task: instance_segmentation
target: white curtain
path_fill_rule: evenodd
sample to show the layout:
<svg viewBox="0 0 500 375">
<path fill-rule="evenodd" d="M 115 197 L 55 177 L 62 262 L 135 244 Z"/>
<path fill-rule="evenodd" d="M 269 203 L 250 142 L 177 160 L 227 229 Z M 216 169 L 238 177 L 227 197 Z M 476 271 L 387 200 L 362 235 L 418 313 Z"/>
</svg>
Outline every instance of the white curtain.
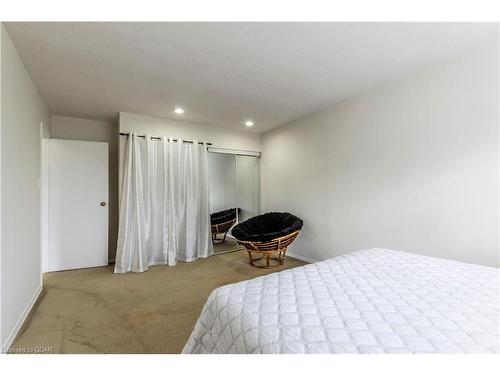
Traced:
<svg viewBox="0 0 500 375">
<path fill-rule="evenodd" d="M 144 272 L 152 265 L 175 265 L 178 260 L 189 262 L 212 255 L 213 251 L 210 229 L 208 178 L 207 167 L 207 149 L 205 144 L 185 143 L 180 139 L 176 142 L 162 137 L 159 141 L 147 136 L 143 139 L 131 133 L 127 142 L 122 193 L 120 209 L 120 220 L 115 269 L 115 273 L 134 272 Z"/>
</svg>

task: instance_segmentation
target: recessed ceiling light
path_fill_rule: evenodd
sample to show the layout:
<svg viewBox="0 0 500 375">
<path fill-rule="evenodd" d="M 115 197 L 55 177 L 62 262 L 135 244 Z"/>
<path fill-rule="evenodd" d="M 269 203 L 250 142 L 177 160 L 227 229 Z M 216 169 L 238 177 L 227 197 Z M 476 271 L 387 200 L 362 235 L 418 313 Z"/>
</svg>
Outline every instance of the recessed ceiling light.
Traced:
<svg viewBox="0 0 500 375">
<path fill-rule="evenodd" d="M 184 113 L 184 109 L 180 108 L 181 107 L 176 107 L 174 111 L 176 114 L 182 114 Z"/>
<path fill-rule="evenodd" d="M 245 124 L 247 127 L 250 127 L 254 125 L 255 124 L 251 121 L 246 121 Z"/>
</svg>

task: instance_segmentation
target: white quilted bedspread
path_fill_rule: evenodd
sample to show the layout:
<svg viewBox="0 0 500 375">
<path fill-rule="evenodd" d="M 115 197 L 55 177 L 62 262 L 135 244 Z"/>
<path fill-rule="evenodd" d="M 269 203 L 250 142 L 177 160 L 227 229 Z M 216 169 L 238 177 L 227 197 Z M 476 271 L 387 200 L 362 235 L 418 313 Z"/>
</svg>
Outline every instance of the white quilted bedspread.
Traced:
<svg viewBox="0 0 500 375">
<path fill-rule="evenodd" d="M 324 261 L 221 287 L 211 293 L 191 335 L 182 353 L 442 353 L 499 352 L 499 295 L 500 269 L 422 256 L 387 249 L 368 249 L 354 252 Z"/>
</svg>

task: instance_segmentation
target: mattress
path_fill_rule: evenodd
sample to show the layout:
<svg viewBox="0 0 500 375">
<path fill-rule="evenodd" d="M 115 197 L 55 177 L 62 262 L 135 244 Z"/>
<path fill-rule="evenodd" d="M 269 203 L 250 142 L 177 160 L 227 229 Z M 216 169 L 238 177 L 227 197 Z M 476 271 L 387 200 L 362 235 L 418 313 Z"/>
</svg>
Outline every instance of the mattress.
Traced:
<svg viewBox="0 0 500 375">
<path fill-rule="evenodd" d="M 500 269 L 383 249 L 365 249 L 316 263 L 221 287 L 211 293 L 182 353 L 480 353 L 499 352 L 499 291 Z"/>
</svg>

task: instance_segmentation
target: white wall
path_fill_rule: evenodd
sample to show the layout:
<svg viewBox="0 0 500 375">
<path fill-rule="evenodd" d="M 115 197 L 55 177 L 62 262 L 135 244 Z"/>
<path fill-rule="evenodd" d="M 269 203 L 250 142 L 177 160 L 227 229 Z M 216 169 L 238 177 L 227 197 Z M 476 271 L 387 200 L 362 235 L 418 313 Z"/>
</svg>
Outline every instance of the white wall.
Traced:
<svg viewBox="0 0 500 375">
<path fill-rule="evenodd" d="M 118 156 L 119 152 L 118 147 L 118 126 L 117 122 L 109 121 L 100 121 L 52 115 L 51 118 L 51 128 L 52 138 L 71 140 L 91 141 L 104 142 L 108 143 L 109 181 L 108 180 L 109 193 L 108 195 L 109 199 L 108 206 L 109 212 L 108 239 L 108 252 L 110 260 L 114 260 L 116 251 L 117 236 L 118 228 Z"/>
<path fill-rule="evenodd" d="M 425 71 L 400 81 L 376 88 L 324 111 L 313 114 L 264 134 L 262 147 L 263 207 L 266 211 L 281 210 L 292 212 L 305 220 L 304 229 L 290 251 L 308 259 L 320 260 L 361 248 L 382 247 L 499 267 L 499 92 L 499 57 L 496 49 L 476 53 Z"/>
<path fill-rule="evenodd" d="M 41 156 L 41 135 L 48 137 L 50 120 L 48 110 L 25 68 L 3 25 L 1 29 L 1 183 L 1 228 L 0 255 L 1 259 L 0 308 L 1 327 L 0 332 L 1 348 L 9 346 L 17 333 L 30 309 L 41 291 L 40 210 L 40 192 L 39 187 Z"/>
</svg>

